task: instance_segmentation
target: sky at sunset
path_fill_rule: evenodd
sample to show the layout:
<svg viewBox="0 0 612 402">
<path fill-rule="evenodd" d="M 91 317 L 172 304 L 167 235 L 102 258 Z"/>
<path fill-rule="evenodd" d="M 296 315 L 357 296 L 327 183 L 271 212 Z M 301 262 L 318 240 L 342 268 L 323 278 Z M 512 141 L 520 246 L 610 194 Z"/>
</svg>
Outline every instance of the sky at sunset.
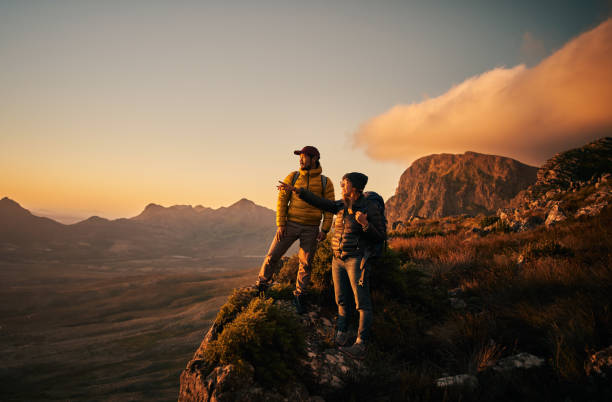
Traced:
<svg viewBox="0 0 612 402">
<path fill-rule="evenodd" d="M 320 149 L 323 172 L 334 181 L 337 196 L 342 173 L 359 170 L 371 177 L 367 186 L 388 199 L 394 192 L 401 173 L 417 158 L 433 153 L 474 151 L 509 156 L 537 166 L 556 153 L 612 133 L 612 26 L 610 1 L 218 1 L 0 1 L 0 198 L 7 196 L 33 212 L 69 223 L 94 215 L 111 218 L 136 216 L 150 201 L 165 206 L 185 204 L 225 207 L 244 197 L 274 210 L 277 192 L 274 184 L 299 166 L 293 150 L 312 144 Z"/>
</svg>

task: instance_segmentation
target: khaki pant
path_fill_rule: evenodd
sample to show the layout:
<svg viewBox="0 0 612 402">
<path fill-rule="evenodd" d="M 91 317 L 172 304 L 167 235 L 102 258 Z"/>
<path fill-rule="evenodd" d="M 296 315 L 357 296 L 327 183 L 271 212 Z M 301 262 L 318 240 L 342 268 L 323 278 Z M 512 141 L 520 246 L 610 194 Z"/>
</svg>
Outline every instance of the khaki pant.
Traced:
<svg viewBox="0 0 612 402">
<path fill-rule="evenodd" d="M 268 283 L 272 276 L 275 267 L 280 259 L 294 242 L 298 239 L 300 240 L 300 248 L 298 253 L 299 265 L 296 282 L 296 289 L 294 293 L 298 295 L 302 294 L 306 292 L 310 284 L 311 263 L 316 249 L 317 241 L 316 239 L 319 232 L 319 226 L 305 225 L 288 221 L 286 227 L 286 232 L 282 239 L 278 240 L 274 238 L 268 252 L 259 272 L 258 283 Z"/>
</svg>

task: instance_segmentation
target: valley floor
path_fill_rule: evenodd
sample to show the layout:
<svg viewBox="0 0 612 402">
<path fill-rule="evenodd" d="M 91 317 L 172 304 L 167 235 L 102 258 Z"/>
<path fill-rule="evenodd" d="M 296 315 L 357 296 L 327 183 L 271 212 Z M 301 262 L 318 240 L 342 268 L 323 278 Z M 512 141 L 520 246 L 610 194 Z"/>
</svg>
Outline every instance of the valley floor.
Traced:
<svg viewBox="0 0 612 402">
<path fill-rule="evenodd" d="M 236 266 L 257 266 L 259 259 L 232 261 L 221 261 L 218 266 L 204 268 L 196 261 L 169 257 L 164 260 L 79 264 L 45 263 L 0 263 L 0 373 L 0 392 L 3 400 L 176 400 L 179 383 L 179 375 L 232 289 L 253 282 L 256 269 L 236 270 Z"/>
</svg>

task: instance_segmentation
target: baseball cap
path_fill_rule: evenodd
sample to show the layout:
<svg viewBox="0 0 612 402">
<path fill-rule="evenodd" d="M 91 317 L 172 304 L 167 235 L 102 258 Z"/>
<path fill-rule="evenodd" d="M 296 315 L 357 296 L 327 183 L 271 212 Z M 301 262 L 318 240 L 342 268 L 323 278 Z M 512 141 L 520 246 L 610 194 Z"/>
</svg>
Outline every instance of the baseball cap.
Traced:
<svg viewBox="0 0 612 402">
<path fill-rule="evenodd" d="M 299 150 L 294 151 L 295 156 L 296 155 L 305 154 L 311 157 L 312 157 L 316 156 L 320 158 L 320 154 L 317 148 L 313 146 L 306 146 Z"/>
</svg>

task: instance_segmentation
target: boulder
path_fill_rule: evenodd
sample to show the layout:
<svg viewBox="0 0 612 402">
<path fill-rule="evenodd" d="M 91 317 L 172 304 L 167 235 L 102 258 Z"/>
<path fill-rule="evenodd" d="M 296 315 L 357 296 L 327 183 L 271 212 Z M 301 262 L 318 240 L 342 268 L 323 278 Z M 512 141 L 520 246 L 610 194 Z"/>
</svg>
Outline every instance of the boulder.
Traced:
<svg viewBox="0 0 612 402">
<path fill-rule="evenodd" d="M 443 388 L 453 386 L 466 386 L 472 389 L 478 387 L 478 380 L 475 376 L 468 374 L 459 374 L 461 375 L 450 376 L 439 378 L 435 381 L 437 387 Z"/>
<path fill-rule="evenodd" d="M 559 222 L 566 220 L 567 218 L 563 211 L 559 206 L 558 204 L 555 204 L 551 209 L 548 214 L 545 223 L 546 226 L 549 227 Z"/>
<path fill-rule="evenodd" d="M 179 401 L 216 401 L 220 402 L 224 401 L 245 400 L 259 400 L 253 395 L 248 395 L 252 391 L 254 368 L 247 363 L 240 368 L 232 364 L 216 367 L 205 377 L 203 372 L 196 368 L 192 364 L 192 369 L 186 369 L 181 376 L 181 386 L 179 394 Z"/>
<path fill-rule="evenodd" d="M 592 354 L 590 354 L 585 364 L 585 370 L 587 375 L 592 376 L 596 376 L 605 378 L 612 375 L 612 345 L 604 349 Z"/>
<path fill-rule="evenodd" d="M 506 371 L 518 368 L 522 368 L 527 369 L 544 365 L 545 361 L 544 359 L 528 353 L 519 353 L 519 354 L 507 357 L 499 360 L 490 367 L 496 371 Z"/>
<path fill-rule="evenodd" d="M 326 343 L 326 339 L 333 338 L 335 331 L 331 320 L 320 315 L 318 311 L 312 311 L 302 317 L 302 322 L 304 330 L 307 335 L 306 344 L 306 357 L 302 362 L 303 366 L 307 368 L 312 379 L 321 386 L 339 389 L 345 385 L 345 381 L 349 375 L 354 378 L 367 373 L 364 362 L 351 359 L 346 356 L 336 348 L 329 348 Z M 356 337 L 356 334 L 351 333 L 352 338 Z"/>
</svg>

